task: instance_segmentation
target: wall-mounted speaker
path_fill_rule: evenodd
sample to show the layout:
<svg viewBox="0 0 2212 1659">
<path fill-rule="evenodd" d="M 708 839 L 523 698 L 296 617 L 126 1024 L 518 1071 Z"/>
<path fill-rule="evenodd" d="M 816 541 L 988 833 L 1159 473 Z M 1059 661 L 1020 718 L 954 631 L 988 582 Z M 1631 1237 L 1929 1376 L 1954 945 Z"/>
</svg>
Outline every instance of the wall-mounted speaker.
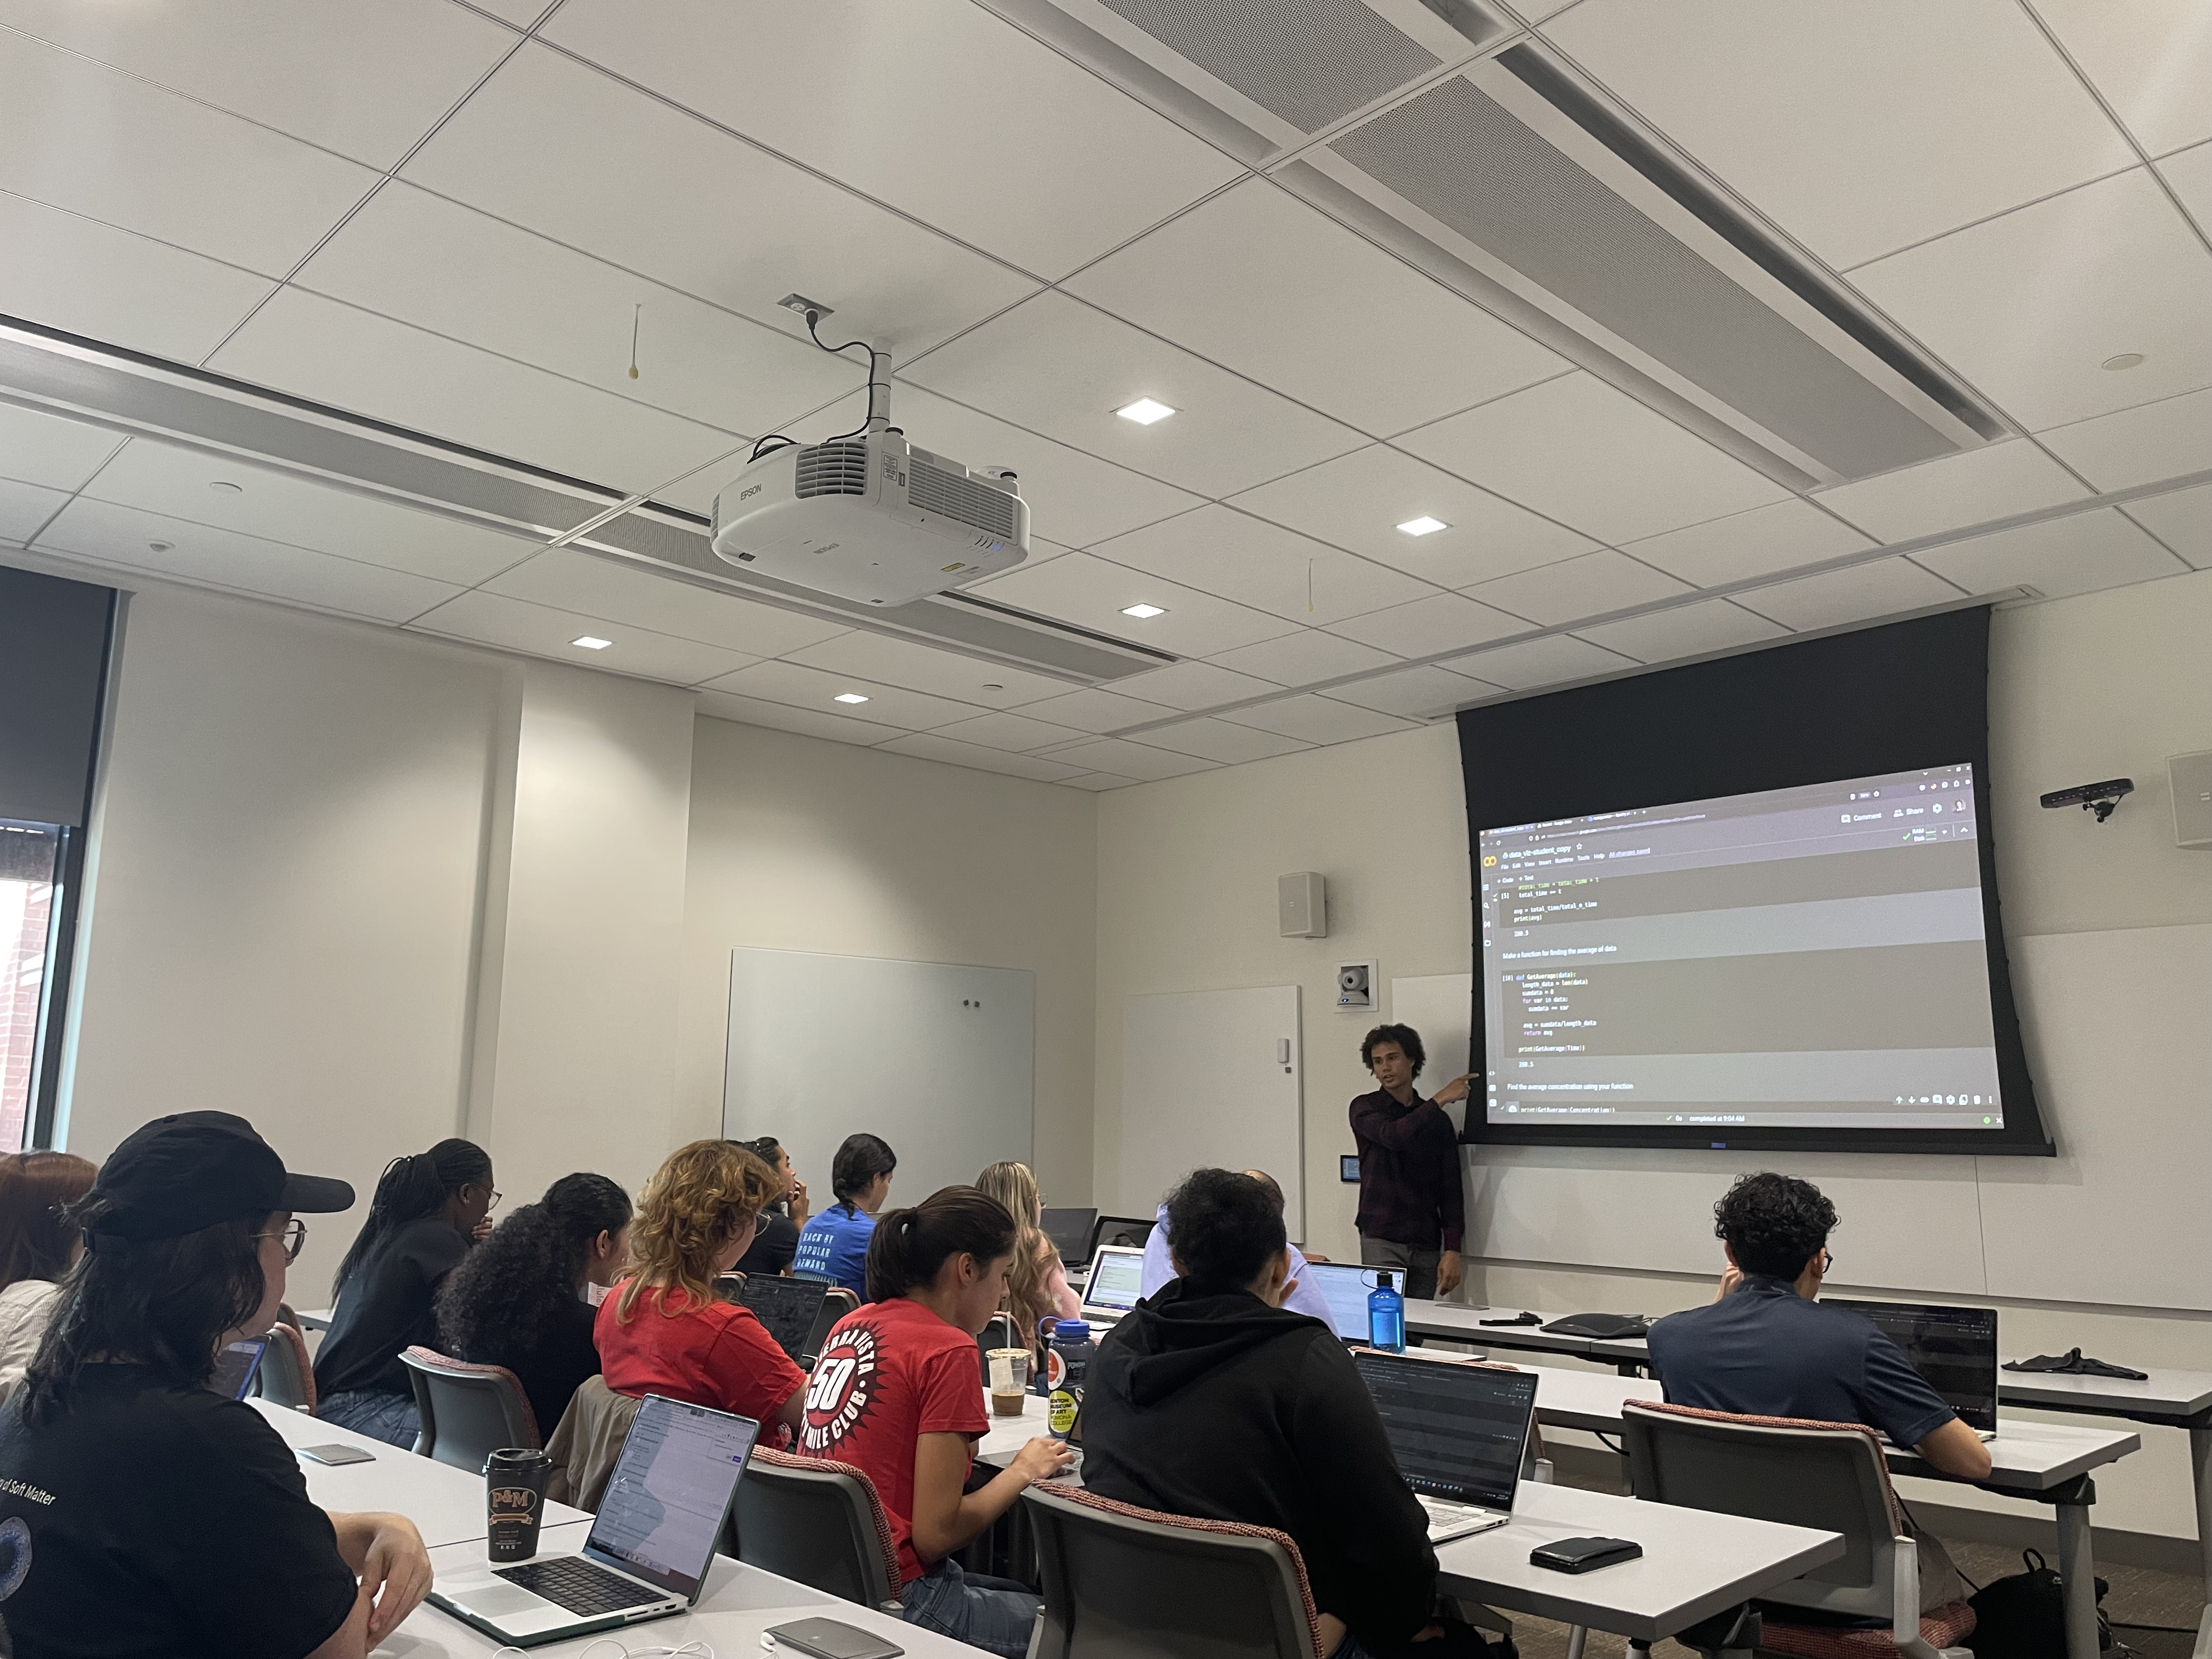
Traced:
<svg viewBox="0 0 2212 1659">
<path fill-rule="evenodd" d="M 2177 843 L 2184 848 L 2212 849 L 2212 750 L 2169 757 L 2167 761 Z"/>
<path fill-rule="evenodd" d="M 1279 927 L 1281 937 L 1321 939 L 1328 936 L 1325 878 L 1321 873 L 1308 872 L 1284 875 L 1279 878 Z"/>
</svg>

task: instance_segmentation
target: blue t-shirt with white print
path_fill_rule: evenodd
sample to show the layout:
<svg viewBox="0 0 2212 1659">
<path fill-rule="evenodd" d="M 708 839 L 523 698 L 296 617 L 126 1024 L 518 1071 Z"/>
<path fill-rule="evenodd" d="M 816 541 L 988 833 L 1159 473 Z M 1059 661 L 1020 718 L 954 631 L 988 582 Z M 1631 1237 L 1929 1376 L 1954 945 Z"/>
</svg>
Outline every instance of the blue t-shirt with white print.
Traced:
<svg viewBox="0 0 2212 1659">
<path fill-rule="evenodd" d="M 811 1217 L 800 1234 L 792 1263 L 792 1273 L 797 1276 L 827 1279 L 850 1290 L 865 1303 L 869 1299 L 866 1282 L 866 1254 L 877 1224 L 874 1217 L 856 1208 L 849 1214 L 841 1203 Z"/>
</svg>

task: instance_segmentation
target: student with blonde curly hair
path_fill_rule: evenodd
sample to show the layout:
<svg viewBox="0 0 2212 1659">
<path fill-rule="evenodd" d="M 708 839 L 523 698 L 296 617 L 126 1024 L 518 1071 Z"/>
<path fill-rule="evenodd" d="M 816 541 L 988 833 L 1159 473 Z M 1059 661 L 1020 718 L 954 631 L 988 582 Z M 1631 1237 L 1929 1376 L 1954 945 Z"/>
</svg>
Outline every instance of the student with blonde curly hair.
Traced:
<svg viewBox="0 0 2212 1659">
<path fill-rule="evenodd" d="M 714 1279 L 731 1270 L 754 1240 L 766 1208 L 785 1189 L 786 1182 L 751 1151 L 720 1139 L 703 1139 L 682 1147 L 666 1159 L 645 1188 L 630 1233 L 633 1273 L 608 1293 L 597 1315 L 594 1336 L 606 1387 L 634 1397 L 650 1393 L 740 1414 L 769 1426 L 797 1427 L 802 1410 L 806 1379 L 750 1310 L 716 1300 Z"/>
<path fill-rule="evenodd" d="M 1005 1307 L 1025 1336 L 1033 1337 L 1041 1321 L 1048 1316 L 1072 1320 L 1080 1317 L 1081 1300 L 1068 1284 L 1058 1250 L 1041 1228 L 1042 1204 L 1035 1175 L 1024 1164 L 1004 1160 L 985 1168 L 977 1177 L 975 1188 L 1001 1203 L 1017 1224 L 1016 1256 L 1009 1275 L 1009 1291 Z"/>
</svg>

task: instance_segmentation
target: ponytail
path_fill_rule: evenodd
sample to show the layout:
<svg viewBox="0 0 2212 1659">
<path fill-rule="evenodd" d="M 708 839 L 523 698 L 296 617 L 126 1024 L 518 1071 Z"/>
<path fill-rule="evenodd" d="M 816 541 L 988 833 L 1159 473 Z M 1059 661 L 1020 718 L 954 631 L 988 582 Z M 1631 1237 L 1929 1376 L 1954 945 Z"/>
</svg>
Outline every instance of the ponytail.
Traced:
<svg viewBox="0 0 2212 1659">
<path fill-rule="evenodd" d="M 882 1301 L 905 1296 L 934 1282 L 945 1261 L 963 1253 L 987 1263 L 1012 1255 L 1015 1247 L 1016 1230 L 1013 1218 L 999 1201 L 971 1186 L 954 1186 L 939 1189 L 918 1206 L 890 1211 L 879 1218 L 870 1241 L 865 1265 L 869 1301 Z"/>
<path fill-rule="evenodd" d="M 896 1156 L 886 1142 L 872 1133 L 860 1133 L 849 1135 L 841 1145 L 832 1163 L 832 1189 L 836 1200 L 849 1218 L 855 1213 L 857 1195 L 866 1191 L 878 1176 L 893 1174 L 898 1163 Z"/>
<path fill-rule="evenodd" d="M 604 1176 L 578 1172 L 556 1180 L 539 1201 L 519 1206 L 447 1277 L 437 1296 L 436 1315 L 444 1350 L 467 1361 L 516 1366 L 530 1359 L 544 1334 L 567 1305 L 576 1303 L 592 1244 L 602 1233 L 617 1237 L 633 1218 L 630 1201 L 619 1185 Z"/>
<path fill-rule="evenodd" d="M 450 1137 L 424 1152 L 401 1156 L 386 1165 L 379 1180 L 367 1219 L 343 1259 L 333 1282 L 333 1297 L 341 1293 L 347 1281 L 398 1229 L 439 1212 L 451 1196 L 471 1184 L 489 1185 L 494 1170 L 489 1155 L 473 1142 Z"/>
</svg>

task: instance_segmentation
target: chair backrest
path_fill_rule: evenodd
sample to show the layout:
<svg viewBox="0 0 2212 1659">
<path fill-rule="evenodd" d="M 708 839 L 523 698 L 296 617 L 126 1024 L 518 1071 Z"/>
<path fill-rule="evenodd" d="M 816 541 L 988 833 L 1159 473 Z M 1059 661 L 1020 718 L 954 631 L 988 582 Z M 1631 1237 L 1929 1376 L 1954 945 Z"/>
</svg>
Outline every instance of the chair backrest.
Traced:
<svg viewBox="0 0 2212 1659">
<path fill-rule="evenodd" d="M 1031 1659 L 1322 1659 L 1319 1626 L 1302 1559 L 1293 1541 L 1280 1532 L 1231 1522 L 1176 1516 L 1113 1502 L 1080 1489 L 1039 1485 L 1027 1489 L 1023 1499 L 1034 1528 L 1044 1601 L 1043 1620 Z"/>
<path fill-rule="evenodd" d="M 802 1349 L 803 1363 L 810 1367 L 819 1356 L 830 1332 L 841 1320 L 860 1306 L 859 1297 L 848 1288 L 833 1285 L 826 1293 L 812 1328 Z"/>
<path fill-rule="evenodd" d="M 1763 1600 L 1864 1616 L 1892 1616 L 1896 1552 L 1910 1528 L 1893 1489 L 1876 1433 L 1863 1425 L 1741 1415 L 1653 1402 L 1629 1401 L 1623 1409 L 1624 1431 L 1634 1496 L 1650 1501 L 1835 1532 L 1845 1540 L 1845 1554 L 1796 1580 L 1761 1591 Z"/>
<path fill-rule="evenodd" d="M 738 1559 L 850 1601 L 876 1608 L 896 1603 L 901 1589 L 896 1546 L 877 1489 L 865 1472 L 847 1464 L 756 1448 L 738 1489 L 736 1508 Z"/>
<path fill-rule="evenodd" d="M 553 1464 L 547 1491 L 548 1498 L 596 1513 L 642 1402 L 641 1398 L 611 1391 L 601 1376 L 592 1376 L 578 1388 L 545 1447 Z"/>
<path fill-rule="evenodd" d="M 411 1378 L 421 1426 L 414 1450 L 448 1465 L 481 1474 L 491 1452 L 504 1448 L 539 1448 L 543 1443 L 526 1393 L 514 1374 L 504 1367 L 466 1363 L 421 1346 L 410 1346 L 399 1355 Z"/>
<path fill-rule="evenodd" d="M 313 1373 L 302 1333 L 295 1325 L 280 1318 L 268 1331 L 268 1344 L 255 1376 L 254 1392 L 273 1403 L 291 1408 L 312 1411 L 317 1400 Z"/>
</svg>

